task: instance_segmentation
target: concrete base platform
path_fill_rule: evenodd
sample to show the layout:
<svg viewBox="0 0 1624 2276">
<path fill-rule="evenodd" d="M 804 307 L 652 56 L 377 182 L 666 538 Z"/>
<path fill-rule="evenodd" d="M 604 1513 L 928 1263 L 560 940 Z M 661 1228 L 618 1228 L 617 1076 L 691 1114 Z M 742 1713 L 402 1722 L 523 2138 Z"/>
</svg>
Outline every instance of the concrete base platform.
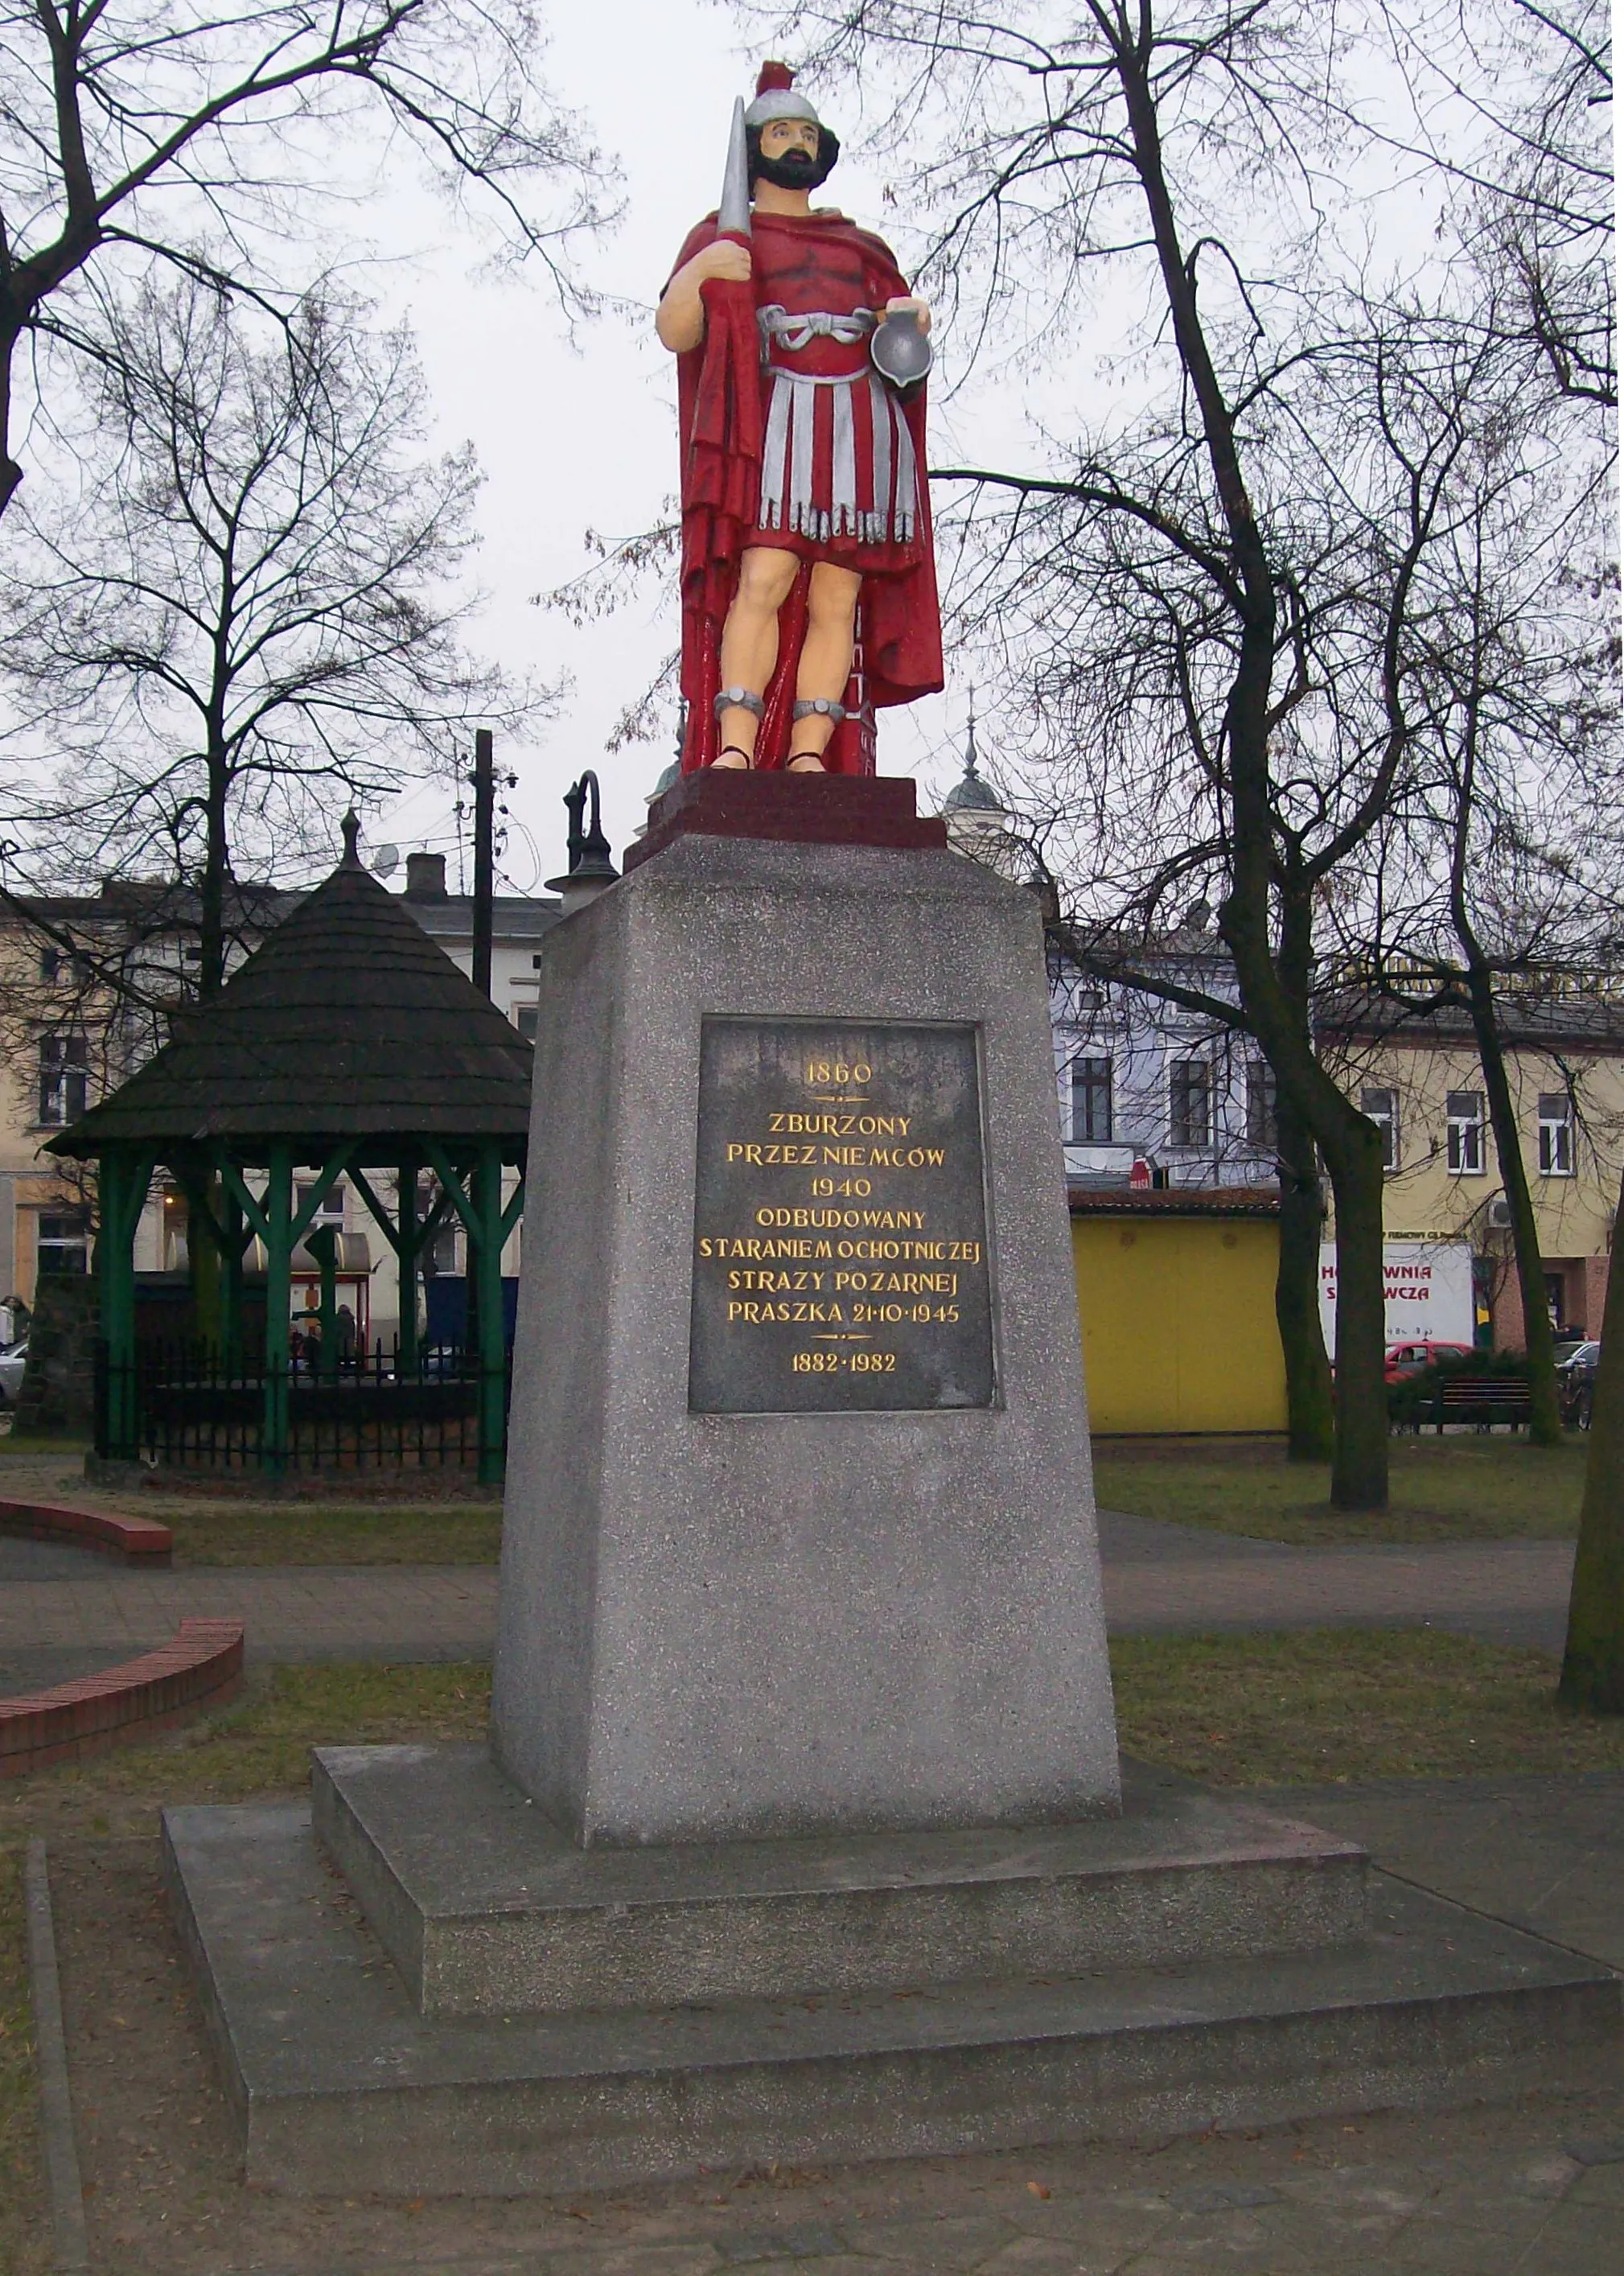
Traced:
<svg viewBox="0 0 1624 2276">
<path fill-rule="evenodd" d="M 1354 1938 L 1366 1927 L 1366 1855 L 1356 1843 L 1200 1792 L 1127 1791 L 1122 1817 L 1059 1826 L 880 1833 L 629 1850 L 579 1848 L 495 1766 L 482 1746 L 322 1748 L 313 1756 L 314 1827 L 426 2014 L 469 2014 L 679 2006 L 699 2000 L 843 1992 L 897 1992 L 952 1981 L 1026 1973 L 1051 1975 L 1310 1950 Z"/>
<path fill-rule="evenodd" d="M 309 1811 L 300 1806 L 176 1809 L 164 1813 L 165 1866 L 244 2143 L 248 2181 L 297 2194 L 520 2194 L 634 2182 L 773 2158 L 804 2162 L 929 2154 L 1398 2107 L 1439 2107 L 1566 2083 L 1618 2040 L 1619 1980 L 1565 1952 L 1374 1875 L 1371 1929 L 1361 1938 L 1321 1951 L 1060 1976 L 1027 1974 L 926 1989 L 565 2014 L 426 2019 L 312 1838 Z"/>
</svg>

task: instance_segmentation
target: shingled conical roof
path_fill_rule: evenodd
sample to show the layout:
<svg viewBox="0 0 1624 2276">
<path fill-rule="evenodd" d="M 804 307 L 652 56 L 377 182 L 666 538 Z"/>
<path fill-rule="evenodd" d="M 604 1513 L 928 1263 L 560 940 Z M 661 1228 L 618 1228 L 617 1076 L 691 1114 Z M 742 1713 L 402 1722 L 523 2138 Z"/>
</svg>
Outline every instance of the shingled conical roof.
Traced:
<svg viewBox="0 0 1624 2276">
<path fill-rule="evenodd" d="M 532 1048 L 400 904 L 360 865 L 348 821 L 345 861 L 249 957 L 213 1001 L 177 1019 L 171 1038 L 140 1071 L 50 1142 L 52 1153 L 95 1157 L 110 1144 L 175 1142 L 426 1135 L 522 1141 L 527 1128 Z"/>
</svg>

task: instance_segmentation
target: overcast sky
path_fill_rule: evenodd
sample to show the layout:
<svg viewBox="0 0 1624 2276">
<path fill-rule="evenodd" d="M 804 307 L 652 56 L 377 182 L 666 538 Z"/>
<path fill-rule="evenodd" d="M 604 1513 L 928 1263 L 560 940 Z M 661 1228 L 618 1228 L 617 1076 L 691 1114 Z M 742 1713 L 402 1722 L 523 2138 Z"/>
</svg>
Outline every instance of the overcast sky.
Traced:
<svg viewBox="0 0 1624 2276">
<path fill-rule="evenodd" d="M 536 860 L 516 836 L 505 866 L 518 890 L 563 868 L 563 791 L 584 766 L 599 770 L 617 852 L 641 819 L 644 797 L 672 751 L 643 743 L 609 755 L 603 747 L 615 719 L 677 643 L 672 578 L 608 621 L 581 631 L 528 601 L 578 574 L 586 529 L 620 538 L 655 524 L 678 484 L 673 364 L 652 335 L 653 304 L 687 227 L 717 202 L 733 96 L 751 91 L 756 58 L 740 49 L 732 16 L 702 0 L 618 0 L 616 7 L 557 11 L 550 77 L 563 98 L 586 113 L 624 170 L 626 212 L 619 227 L 581 259 L 596 282 L 646 310 L 634 322 L 604 316 L 568 338 L 543 283 L 467 277 L 468 243 L 427 201 L 404 193 L 377 231 L 380 248 L 395 258 L 382 287 L 414 321 L 445 442 L 472 438 L 485 470 L 480 577 L 490 594 L 483 643 L 506 663 L 573 681 L 559 716 L 528 747 L 505 753 L 520 780 L 510 804 L 535 842 Z M 939 793 L 953 779 L 967 691 L 950 687 L 946 699 L 882 716 L 880 763 L 884 772 L 917 772 Z M 404 801 L 369 829 L 371 841 L 448 846 L 456 869 L 452 817 L 444 792 L 432 787 Z M 858 158 L 844 158 L 823 196 L 869 225 L 881 225 L 880 183 Z M 968 439 L 956 412 L 935 421 L 936 446 Z M 952 340 L 939 344 L 951 369 Z"/>
</svg>

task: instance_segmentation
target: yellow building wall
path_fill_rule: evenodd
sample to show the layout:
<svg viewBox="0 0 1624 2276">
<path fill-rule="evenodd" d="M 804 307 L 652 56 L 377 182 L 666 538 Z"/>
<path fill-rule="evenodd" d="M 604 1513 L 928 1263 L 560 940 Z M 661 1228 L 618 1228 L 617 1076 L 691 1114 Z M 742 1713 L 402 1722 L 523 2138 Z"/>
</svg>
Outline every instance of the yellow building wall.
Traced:
<svg viewBox="0 0 1624 2276">
<path fill-rule="evenodd" d="M 1199 1219 L 1074 1216 L 1072 1235 L 1090 1425 L 1095 1433 L 1277 1431 L 1286 1424 L 1286 1377 L 1272 1303 L 1279 1236 L 1274 1220 Z"/>
</svg>

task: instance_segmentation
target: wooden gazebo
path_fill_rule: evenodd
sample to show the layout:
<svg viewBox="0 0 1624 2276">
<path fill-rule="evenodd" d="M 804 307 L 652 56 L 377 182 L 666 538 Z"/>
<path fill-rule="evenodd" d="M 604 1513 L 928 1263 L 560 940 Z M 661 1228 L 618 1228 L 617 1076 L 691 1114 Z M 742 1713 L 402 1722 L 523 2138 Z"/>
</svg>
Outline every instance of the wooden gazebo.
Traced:
<svg viewBox="0 0 1624 2276">
<path fill-rule="evenodd" d="M 133 1076 L 51 1142 L 52 1153 L 99 1162 L 99 1271 L 103 1388 L 98 1402 L 98 1452 L 134 1460 L 142 1444 L 133 1253 L 136 1230 L 155 1172 L 165 1168 L 186 1195 L 190 1225 L 217 1249 L 221 1278 L 219 1376 L 238 1400 L 254 1393 L 248 1458 L 273 1477 L 289 1467 L 294 1377 L 288 1338 L 293 1250 L 313 1233 L 325 1197 L 342 1179 L 353 1184 L 401 1266 L 400 1341 L 389 1371 L 394 1386 L 422 1381 L 414 1299 L 418 1256 L 453 1210 L 467 1232 L 472 1288 L 469 1324 L 480 1479 L 502 1477 L 507 1378 L 500 1256 L 521 1212 L 533 1052 L 529 1044 L 360 862 L 352 815 L 341 865 L 266 938 L 212 1001 L 177 1017 L 171 1040 Z M 262 1380 L 249 1384 L 242 1336 L 244 1263 L 262 1252 L 267 1330 Z M 432 1172 L 440 1188 L 434 1209 L 419 1219 L 419 1179 Z M 504 1170 L 516 1165 L 521 1180 L 504 1205 Z M 315 1172 L 301 1200 L 294 1171 Z"/>
</svg>

